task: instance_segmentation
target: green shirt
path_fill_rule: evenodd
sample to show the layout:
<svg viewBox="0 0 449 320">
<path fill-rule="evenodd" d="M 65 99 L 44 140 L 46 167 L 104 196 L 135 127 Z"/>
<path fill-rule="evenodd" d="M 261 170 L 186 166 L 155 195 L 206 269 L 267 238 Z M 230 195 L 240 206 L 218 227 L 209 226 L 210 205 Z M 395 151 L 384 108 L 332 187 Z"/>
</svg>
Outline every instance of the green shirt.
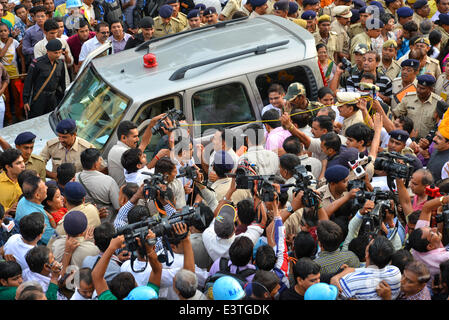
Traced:
<svg viewBox="0 0 449 320">
<path fill-rule="evenodd" d="M 98 300 L 118 300 L 116 296 L 112 294 L 113 293 L 109 290 L 108 290 L 106 291 L 105 291 L 98 296 Z M 157 286 L 149 282 L 148 282 L 147 286 L 148 286 L 154 289 L 159 296 L 159 286 Z"/>
<path fill-rule="evenodd" d="M 0 300 L 15 300 L 16 293 L 17 287 L 8 287 L 0 286 Z"/>
</svg>

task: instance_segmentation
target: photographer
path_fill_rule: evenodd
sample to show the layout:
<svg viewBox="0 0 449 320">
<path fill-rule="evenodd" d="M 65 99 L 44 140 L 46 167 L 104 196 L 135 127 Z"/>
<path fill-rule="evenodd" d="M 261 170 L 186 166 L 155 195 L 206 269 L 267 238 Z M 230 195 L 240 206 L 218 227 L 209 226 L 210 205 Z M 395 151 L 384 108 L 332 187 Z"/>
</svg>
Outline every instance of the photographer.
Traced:
<svg viewBox="0 0 449 320">
<path fill-rule="evenodd" d="M 108 285 L 104 277 L 105 273 L 109 263 L 109 261 L 116 251 L 124 247 L 124 243 L 125 239 L 123 234 L 112 239 L 108 247 L 92 271 L 92 280 L 99 300 L 123 300 L 137 285 L 134 279 L 129 273 L 120 273 L 113 278 Z M 152 270 L 147 285 L 157 293 L 159 293 L 162 273 L 162 267 L 153 246 L 148 245 L 145 241 L 145 248 Z M 154 234 L 150 229 L 145 239 L 146 240 L 155 238 Z M 129 281 L 134 280 L 134 283 L 128 283 L 124 285 L 120 285 L 119 283 L 127 280 Z M 121 279 L 128 275 L 131 276 L 124 279 Z"/>
<path fill-rule="evenodd" d="M 420 169 L 414 172 L 410 180 L 410 189 L 414 195 L 412 201 L 402 179 L 396 179 L 396 184 L 398 192 L 399 201 L 402 207 L 402 209 L 406 218 L 413 212 L 417 210 L 422 210 L 423 206 L 428 200 L 428 196 L 426 192 L 426 188 L 434 183 L 433 177 L 430 171 L 426 169 Z"/>
<path fill-rule="evenodd" d="M 441 197 L 430 200 L 425 203 L 422 210 L 418 221 L 413 231 L 409 236 L 409 245 L 412 249 L 411 252 L 415 260 L 422 261 L 427 265 L 432 277 L 439 274 L 439 265 L 449 259 L 449 251 L 443 246 L 442 239 L 443 235 L 435 228 L 430 228 L 430 221 L 433 211 L 449 204 L 449 196 L 443 196 Z"/>
<path fill-rule="evenodd" d="M 159 159 L 156 164 L 154 174 L 162 174 L 166 183 L 167 188 L 169 188 L 173 191 L 174 199 L 174 205 L 177 210 L 182 209 L 186 205 L 185 190 L 180 180 L 176 178 L 178 172 L 176 166 L 171 159 L 167 157 L 162 157 L 164 158 Z"/>
</svg>

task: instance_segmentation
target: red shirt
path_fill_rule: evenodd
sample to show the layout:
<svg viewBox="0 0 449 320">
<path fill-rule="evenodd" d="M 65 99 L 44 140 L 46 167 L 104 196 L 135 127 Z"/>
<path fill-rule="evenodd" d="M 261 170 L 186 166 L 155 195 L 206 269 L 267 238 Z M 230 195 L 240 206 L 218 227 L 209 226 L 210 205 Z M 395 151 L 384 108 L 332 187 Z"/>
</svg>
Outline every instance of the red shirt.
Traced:
<svg viewBox="0 0 449 320">
<path fill-rule="evenodd" d="M 76 64 L 80 61 L 78 61 L 80 52 L 81 50 L 82 44 L 77 34 L 75 34 L 67 39 L 67 42 L 69 46 L 74 59 L 74 63 Z M 93 38 L 96 34 L 95 32 L 90 31 L 88 40 L 89 39 Z"/>
<path fill-rule="evenodd" d="M 64 216 L 68 211 L 68 209 L 66 208 L 62 208 L 57 211 L 51 213 L 51 215 L 54 219 L 56 223 L 60 223 L 59 222 Z"/>
</svg>

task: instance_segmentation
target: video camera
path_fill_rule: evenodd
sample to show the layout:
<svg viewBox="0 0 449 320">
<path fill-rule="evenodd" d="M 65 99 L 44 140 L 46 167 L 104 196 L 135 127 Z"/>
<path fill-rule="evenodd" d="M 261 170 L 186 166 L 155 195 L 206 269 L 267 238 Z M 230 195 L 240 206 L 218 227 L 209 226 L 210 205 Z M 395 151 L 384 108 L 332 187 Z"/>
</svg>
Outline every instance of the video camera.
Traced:
<svg viewBox="0 0 449 320">
<path fill-rule="evenodd" d="M 179 126 L 179 121 L 186 120 L 185 116 L 182 111 L 175 108 L 173 108 L 166 111 L 167 115 L 159 120 L 152 129 L 152 134 L 154 134 L 158 133 L 161 135 L 165 134 L 164 133 L 162 129 L 163 128 L 167 129 L 165 124 L 163 121 L 167 118 L 168 118 L 177 126 Z"/>
<path fill-rule="evenodd" d="M 352 67 L 352 66 L 351 62 L 346 58 L 344 56 L 341 60 L 342 65 L 343 65 L 342 69 L 344 69 L 344 70 L 349 72 Z"/>
<path fill-rule="evenodd" d="M 410 165 L 413 161 L 412 159 L 402 155 L 396 152 L 380 152 L 374 163 L 374 169 L 376 170 L 385 171 L 387 175 L 387 183 L 390 189 L 393 190 L 393 180 L 397 178 L 401 179 L 405 179 L 405 186 L 407 187 L 413 173 L 414 167 Z M 402 160 L 405 163 L 400 163 L 396 160 Z"/>
<path fill-rule="evenodd" d="M 433 139 L 435 136 L 437 129 L 433 129 L 428 132 L 428 134 L 423 138 L 425 139 L 429 142 L 429 146 L 432 143 Z"/>
<path fill-rule="evenodd" d="M 158 191 L 161 198 L 166 198 L 166 192 L 158 185 L 161 184 L 166 184 L 166 182 L 162 174 L 154 174 L 147 172 L 141 172 L 146 175 L 150 175 L 152 177 L 149 179 L 145 179 L 144 182 L 144 187 L 143 192 L 144 198 L 147 202 L 147 200 L 151 200 L 155 201 L 157 199 Z"/>
<path fill-rule="evenodd" d="M 133 265 L 134 261 L 137 257 L 137 252 L 139 246 L 136 238 L 139 238 L 142 246 L 141 252 L 146 252 L 145 247 L 145 242 L 151 245 L 156 245 L 156 238 L 145 241 L 149 228 L 158 237 L 167 236 L 170 238 L 178 238 L 183 239 L 187 234 L 180 236 L 176 235 L 173 228 L 174 225 L 179 222 L 184 223 L 189 227 L 195 224 L 196 225 L 201 224 L 206 228 L 206 220 L 199 207 L 194 207 L 184 206 L 180 213 L 176 213 L 167 218 L 160 218 L 158 215 L 150 217 L 146 219 L 117 229 L 114 237 L 124 234 L 126 247 L 129 252 L 131 252 L 131 267 L 134 272 L 142 272 L 145 270 L 146 266 L 140 270 L 136 271 Z"/>
<path fill-rule="evenodd" d="M 198 169 L 194 166 L 188 166 L 184 167 L 180 167 L 179 170 L 179 175 L 176 176 L 176 178 L 184 177 L 191 180 L 197 180 L 198 178 Z"/>
<path fill-rule="evenodd" d="M 313 191 L 309 186 L 315 182 L 312 176 L 311 176 L 307 167 L 310 169 L 310 166 L 298 165 L 294 169 L 295 173 L 293 176 L 295 179 L 295 183 L 293 193 L 295 196 L 300 190 L 304 191 L 304 194 L 302 198 L 302 202 L 305 207 L 312 208 L 318 208 L 320 198 L 318 194 Z"/>
</svg>

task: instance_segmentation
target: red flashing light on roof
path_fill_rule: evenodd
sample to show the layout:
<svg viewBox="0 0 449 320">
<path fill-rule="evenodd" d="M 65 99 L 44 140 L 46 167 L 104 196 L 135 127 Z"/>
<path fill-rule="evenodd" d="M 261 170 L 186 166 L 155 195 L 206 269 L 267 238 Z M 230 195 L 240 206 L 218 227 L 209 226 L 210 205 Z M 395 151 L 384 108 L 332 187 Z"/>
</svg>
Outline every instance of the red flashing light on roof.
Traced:
<svg viewBox="0 0 449 320">
<path fill-rule="evenodd" d="M 144 67 L 148 68 L 152 68 L 157 66 L 158 65 L 157 62 L 156 57 L 155 55 L 151 53 L 148 53 L 143 56 L 144 63 Z"/>
</svg>

